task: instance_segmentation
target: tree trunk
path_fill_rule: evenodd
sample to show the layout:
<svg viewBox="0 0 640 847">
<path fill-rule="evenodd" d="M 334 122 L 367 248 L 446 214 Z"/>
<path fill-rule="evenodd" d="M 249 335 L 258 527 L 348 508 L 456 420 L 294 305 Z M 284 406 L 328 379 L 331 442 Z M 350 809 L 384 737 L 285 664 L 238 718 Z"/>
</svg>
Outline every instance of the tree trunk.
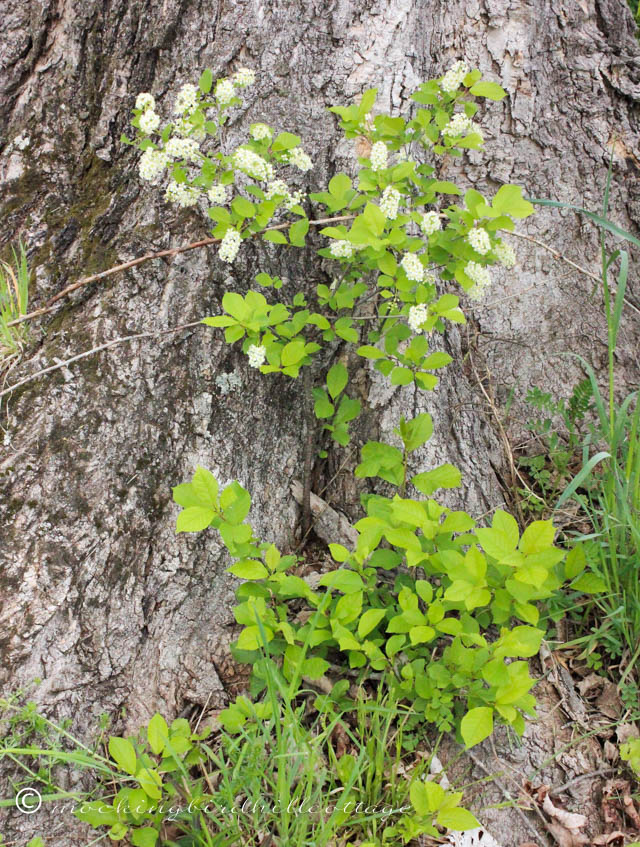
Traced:
<svg viewBox="0 0 640 847">
<path fill-rule="evenodd" d="M 624 0 L 352 0 L 281 2 L 158 0 L 4 0 L 0 88 L 1 240 L 24 238 L 36 273 L 30 301 L 39 306 L 73 280 L 143 254 L 206 236 L 207 222 L 197 209 L 176 213 L 137 178 L 137 155 L 120 143 L 136 93 L 150 90 L 158 100 L 208 67 L 221 76 L 244 64 L 257 70 L 258 80 L 229 126 L 229 143 L 236 145 L 253 120 L 298 132 L 317 166 L 304 177 L 303 190 L 318 190 L 336 170 L 355 171 L 356 153 L 340 136 L 327 105 L 350 102 L 368 87 L 379 86 L 379 109 L 400 110 L 421 80 L 441 74 L 455 59 L 464 58 L 501 82 L 511 96 L 482 110 L 487 147 L 451 164 L 449 176 L 491 194 L 504 182 L 521 183 L 529 194 L 599 208 L 613 141 L 612 217 L 627 229 L 640 222 L 638 141 L 639 53 Z M 304 450 L 301 385 L 282 377 L 262 377 L 212 329 L 200 328 L 126 342 L 27 384 L 2 401 L 3 454 L 0 458 L 1 685 L 6 692 L 40 678 L 33 695 L 51 716 L 73 716 L 78 734 L 94 731 L 99 713 L 126 710 L 126 728 L 133 729 L 157 710 L 173 717 L 191 705 L 222 706 L 234 671 L 228 658 L 235 581 L 224 572 L 229 563 L 214 533 L 175 536 L 171 486 L 189 478 L 197 463 L 213 470 L 222 481 L 237 478 L 253 495 L 252 522 L 259 535 L 290 549 L 298 514 L 289 483 L 300 476 Z M 432 395 L 387 386 L 368 370 L 353 375 L 388 436 L 400 415 L 431 410 L 437 429 L 416 470 L 450 460 L 463 470 L 464 487 L 456 502 L 479 516 L 502 500 L 497 474 L 510 478 L 498 429 L 480 388 L 490 386 L 499 412 L 513 386 L 520 398 L 532 384 L 565 396 L 579 370 L 559 353 L 572 350 L 601 366 L 606 355 L 601 299 L 590 280 L 516 237 L 520 265 L 497 281 L 468 328 L 445 339 L 457 359 Z M 118 337 L 162 330 L 220 312 L 223 292 L 250 288 L 255 273 L 274 261 L 289 290 L 310 290 L 328 274 L 309 252 L 255 244 L 243 246 L 241 260 L 223 268 L 211 247 L 156 261 L 79 289 L 52 314 L 34 322 L 25 359 L 6 376 L 5 384 Z M 575 215 L 542 210 L 520 230 L 541 239 L 597 275 L 598 234 Z M 623 324 L 617 365 L 629 383 L 637 378 L 637 320 Z M 323 496 L 354 516 L 356 494 L 342 473 Z M 313 488 L 318 491 L 347 456 L 341 450 L 333 466 L 317 469 Z M 509 430 L 517 436 L 523 429 L 512 414 Z M 237 374 L 240 387 L 225 382 L 223 374 Z"/>
</svg>

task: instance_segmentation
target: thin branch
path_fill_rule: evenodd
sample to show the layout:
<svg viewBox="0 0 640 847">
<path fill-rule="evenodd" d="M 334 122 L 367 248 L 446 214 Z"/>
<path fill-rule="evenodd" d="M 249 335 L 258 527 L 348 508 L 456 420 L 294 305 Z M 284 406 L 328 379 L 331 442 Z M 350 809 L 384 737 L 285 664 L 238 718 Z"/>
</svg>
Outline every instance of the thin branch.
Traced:
<svg viewBox="0 0 640 847">
<path fill-rule="evenodd" d="M 143 338 L 146 338 L 178 332 L 186 329 L 205 325 L 200 321 L 196 321 L 165 330 L 160 330 L 135 334 L 130 336 L 126 336 L 115 339 L 97 347 L 79 354 L 57 364 L 41 370 L 24 378 L 0 392 L 0 398 L 11 393 L 18 388 L 44 375 L 66 367 L 71 364 L 85 358 L 119 344 Z"/>
<path fill-rule="evenodd" d="M 516 231 L 509 233 L 512 235 L 535 244 L 551 253 L 555 258 L 564 262 L 574 269 L 590 278 L 600 285 L 602 278 L 598 275 L 591 272 L 569 259 L 550 246 L 536 238 Z M 640 314 L 640 309 L 637 307 L 625 297 L 623 302 L 638 314 Z"/>
<path fill-rule="evenodd" d="M 136 259 L 125 262 L 99 273 L 81 279 L 65 288 L 47 301 L 45 306 L 7 323 L 7 326 L 14 326 L 52 311 L 54 304 L 74 291 L 91 283 L 100 280 L 150 261 L 154 259 L 171 257 L 191 250 L 221 242 L 220 238 L 210 237 L 178 247 L 147 254 Z M 319 226 L 353 219 L 356 215 L 344 215 L 330 218 L 318 219 L 309 221 L 310 226 Z M 266 232 L 287 229 L 295 222 L 288 222 L 275 225 L 251 234 L 251 238 Z"/>
</svg>

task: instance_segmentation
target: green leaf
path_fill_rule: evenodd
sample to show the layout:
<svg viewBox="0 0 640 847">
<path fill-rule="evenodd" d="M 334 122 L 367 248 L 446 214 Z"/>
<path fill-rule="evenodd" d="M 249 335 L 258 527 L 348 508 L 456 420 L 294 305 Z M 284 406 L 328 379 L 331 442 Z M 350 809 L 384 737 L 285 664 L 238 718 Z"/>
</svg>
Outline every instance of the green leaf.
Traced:
<svg viewBox="0 0 640 847">
<path fill-rule="evenodd" d="M 299 136 L 293 134 L 288 132 L 281 132 L 276 138 L 273 143 L 272 148 L 275 152 L 279 152 L 291 149 L 298 146 L 301 140 Z"/>
<path fill-rule="evenodd" d="M 314 415 L 320 420 L 332 417 L 334 415 L 335 409 L 334 405 L 330 402 L 326 393 L 322 388 L 315 388 L 312 393 L 315 401 L 314 404 Z"/>
<path fill-rule="evenodd" d="M 211 69 L 205 69 L 202 73 L 199 80 L 199 88 L 202 93 L 206 94 L 210 92 L 212 85 L 213 75 Z"/>
<path fill-rule="evenodd" d="M 461 472 L 451 464 L 446 463 L 435 469 L 418 474 L 411 479 L 412 484 L 422 493 L 430 497 L 434 492 L 440 488 L 444 488 L 448 489 L 458 487 L 461 481 Z"/>
<path fill-rule="evenodd" d="M 477 707 L 470 710 L 462 719 L 460 729 L 462 737 L 467 748 L 472 747 L 479 743 L 492 734 L 493 730 L 493 709 L 489 707 Z"/>
<path fill-rule="evenodd" d="M 74 810 L 73 814 L 80 820 L 88 823 L 95 828 L 114 825 L 119 822 L 119 818 L 115 809 L 101 800 L 95 801 L 83 802 Z"/>
<path fill-rule="evenodd" d="M 413 373 L 410 369 L 396 366 L 391 372 L 390 379 L 392 385 L 396 385 L 405 386 L 413 382 Z"/>
<path fill-rule="evenodd" d="M 335 588 L 345 594 L 350 594 L 363 590 L 363 580 L 356 572 L 342 568 L 330 572 L 322 576 L 317 584 L 331 588 Z"/>
<path fill-rule="evenodd" d="M 147 736 L 152 752 L 156 755 L 161 754 L 165 746 L 165 743 L 168 737 L 168 728 L 165 720 L 162 715 L 156 713 L 149 722 L 147 729 Z"/>
<path fill-rule="evenodd" d="M 173 499 L 178 504 L 184 508 L 191 506 L 196 506 L 200 505 L 200 501 L 193 489 L 192 483 L 183 483 L 172 488 Z"/>
<path fill-rule="evenodd" d="M 232 210 L 243 219 L 246 218 L 253 217 L 255 213 L 256 209 L 255 205 L 250 201 L 238 194 L 233 200 L 231 206 Z"/>
<path fill-rule="evenodd" d="M 110 755 L 122 770 L 131 775 L 136 775 L 137 760 L 135 750 L 131 742 L 124 738 L 110 736 L 108 747 Z"/>
<path fill-rule="evenodd" d="M 155 847 L 156 842 L 159 834 L 157 830 L 151 827 L 146 827 L 132 830 L 131 836 L 132 844 L 136 847 Z"/>
<path fill-rule="evenodd" d="M 223 511 L 224 519 L 231 524 L 237 525 L 243 522 L 249 511 L 251 504 L 251 498 L 248 492 L 236 481 L 227 486 L 221 494 L 220 502 L 220 506 Z"/>
<path fill-rule="evenodd" d="M 318 657 L 314 657 L 305 660 L 302 664 L 301 670 L 303 675 L 314 680 L 322 678 L 330 666 L 326 660 Z"/>
<path fill-rule="evenodd" d="M 436 812 L 441 805 L 445 802 L 446 794 L 442 786 L 434 782 L 430 781 L 415 780 L 410 787 L 410 797 L 411 803 L 417 813 L 422 817 L 427 817 Z"/>
<path fill-rule="evenodd" d="M 348 550 L 343 545 L 335 543 L 329 543 L 329 549 L 332 556 L 335 561 L 341 563 L 345 561 L 349 558 L 350 554 Z"/>
<path fill-rule="evenodd" d="M 348 372 L 346 368 L 342 363 L 339 362 L 332 366 L 327 375 L 327 385 L 330 396 L 334 399 L 340 394 L 347 384 L 348 378 Z"/>
<path fill-rule="evenodd" d="M 493 201 L 492 206 L 493 210 L 501 214 L 506 214 L 517 219 L 525 218 L 533 213 L 533 205 L 522 197 L 522 187 L 515 185 L 503 185 L 498 191 Z"/>
<path fill-rule="evenodd" d="M 555 529 L 551 521 L 535 521 L 527 527 L 520 540 L 519 549 L 527 555 L 541 552 L 552 546 L 555 535 Z"/>
<path fill-rule="evenodd" d="M 576 545 L 568 554 L 566 559 L 564 571 L 566 579 L 572 579 L 582 572 L 586 566 L 586 558 L 583 547 L 580 545 Z"/>
<path fill-rule="evenodd" d="M 269 573 L 263 564 L 257 560 L 245 559 L 236 563 L 228 568 L 228 572 L 239 578 L 247 580 L 258 580 L 268 577 Z"/>
<path fill-rule="evenodd" d="M 178 516 L 176 526 L 176 532 L 196 532 L 201 531 L 207 528 L 215 518 L 215 513 L 213 509 L 199 506 L 192 506 L 183 510 Z"/>
<path fill-rule="evenodd" d="M 292 245 L 300 247 L 305 247 L 305 236 L 307 235 L 309 228 L 309 220 L 305 217 L 294 223 L 289 229 L 289 240 Z"/>
<path fill-rule="evenodd" d="M 281 231 L 277 230 L 267 230 L 263 235 L 263 240 L 269 241 L 274 243 L 283 244 L 287 244 L 287 240 L 285 235 Z"/>
<path fill-rule="evenodd" d="M 436 820 L 438 824 L 445 827 L 450 830 L 463 831 L 477 828 L 481 825 L 471 812 L 463 808 L 453 808 L 451 809 L 444 809 L 439 812 Z"/>
<path fill-rule="evenodd" d="M 595 574 L 591 573 L 583 573 L 574 580 L 570 585 L 571 589 L 587 594 L 595 594 L 604 592 L 607 590 L 607 586 L 603 579 Z"/>
<path fill-rule="evenodd" d="M 385 617 L 386 611 L 383 609 L 367 609 L 361 617 L 358 624 L 358 635 L 361 639 L 368 635 L 380 622 Z"/>
<path fill-rule="evenodd" d="M 400 434 L 406 449 L 409 452 L 416 450 L 430 439 L 433 432 L 433 423 L 431 415 L 427 413 L 422 413 L 404 424 L 401 421 L 400 430 Z"/>
<path fill-rule="evenodd" d="M 202 505 L 213 508 L 217 505 L 218 483 L 210 471 L 200 466 L 197 466 L 192 483 L 194 493 Z"/>
<path fill-rule="evenodd" d="M 154 769 L 148 768 L 141 768 L 135 775 L 138 782 L 147 795 L 153 799 L 160 799 L 162 795 L 161 789 L 162 783 L 160 776 Z"/>
<path fill-rule="evenodd" d="M 365 358 L 370 359 L 386 359 L 385 353 L 376 347 L 368 345 L 363 345 L 356 350 L 357 354 Z"/>
<path fill-rule="evenodd" d="M 303 339 L 298 338 L 285 345 L 281 352 L 280 358 L 282 366 L 287 366 L 296 365 L 302 361 L 305 357 L 305 343 Z"/>
<path fill-rule="evenodd" d="M 240 634 L 238 638 L 237 645 L 238 649 L 252 651 L 259 649 L 263 644 L 262 636 L 260 631 L 260 627 L 256 625 L 252 625 L 245 628 Z M 273 631 L 268 627 L 262 626 L 268 643 L 273 637 Z"/>
<path fill-rule="evenodd" d="M 329 192 L 336 198 L 341 199 L 346 192 L 352 187 L 352 181 L 345 173 L 338 173 L 331 178 L 328 185 Z"/>
<path fill-rule="evenodd" d="M 507 93 L 498 83 L 487 81 L 477 83 L 471 87 L 470 92 L 473 95 L 479 97 L 484 97 L 495 101 L 499 101 L 505 97 Z"/>
</svg>

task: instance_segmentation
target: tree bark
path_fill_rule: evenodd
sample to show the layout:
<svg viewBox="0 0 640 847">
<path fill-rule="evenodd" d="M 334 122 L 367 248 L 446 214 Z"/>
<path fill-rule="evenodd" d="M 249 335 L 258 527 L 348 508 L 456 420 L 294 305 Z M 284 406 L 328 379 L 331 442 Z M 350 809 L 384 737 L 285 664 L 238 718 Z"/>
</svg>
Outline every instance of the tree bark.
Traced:
<svg viewBox="0 0 640 847">
<path fill-rule="evenodd" d="M 417 85 L 462 57 L 503 84 L 510 97 L 481 111 L 487 147 L 451 164 L 448 177 L 492 195 L 503 182 L 523 183 L 527 193 L 599 209 L 612 142 L 614 147 L 611 217 L 629 229 L 640 223 L 639 130 L 640 55 L 625 0 L 374 0 L 219 2 L 212 0 L 4 0 L 0 87 L 0 240 L 25 239 L 35 276 L 30 302 L 37 307 L 76 278 L 148 252 L 206 236 L 206 219 L 195 209 L 176 213 L 137 178 L 137 155 L 120 143 L 136 93 L 150 90 L 158 100 L 208 67 L 221 76 L 244 64 L 257 70 L 258 81 L 229 125 L 228 144 L 236 145 L 256 119 L 299 133 L 317 166 L 300 180 L 303 190 L 319 190 L 336 170 L 356 171 L 356 156 L 325 107 L 351 101 L 368 87 L 379 87 L 379 109 L 401 110 Z M 175 536 L 171 486 L 189 478 L 197 463 L 209 468 L 223 481 L 237 478 L 255 498 L 250 517 L 258 535 L 291 549 L 298 508 L 289 491 L 304 462 L 303 388 L 289 379 L 261 377 L 211 329 L 199 328 L 120 345 L 20 388 L 2 406 L 4 445 L 0 462 L 1 686 L 6 692 L 40 677 L 34 696 L 50 716 L 73 716 L 78 734 L 93 732 L 100 713 L 126 711 L 125 727 L 132 730 L 157 710 L 173 717 L 192 704 L 221 706 L 232 675 L 227 646 L 234 636 L 233 581 L 214 533 Z M 448 333 L 445 343 L 457 359 L 432 395 L 389 386 L 360 363 L 354 378 L 372 413 L 355 433 L 362 441 L 381 416 L 379 436 L 389 435 L 401 416 L 431 410 L 436 425 L 434 438 L 419 455 L 416 472 L 449 460 L 463 470 L 464 489 L 447 500 L 480 516 L 502 500 L 498 478 L 506 465 L 497 429 L 476 382 L 490 380 L 500 410 L 513 386 L 519 399 L 533 383 L 565 396 L 580 370 L 559 353 L 575 351 L 602 367 L 606 357 L 603 309 L 592 282 L 531 245 L 513 238 L 520 265 L 498 279 L 467 330 Z M 154 262 L 78 290 L 52 314 L 34 322 L 25 359 L 5 377 L 5 384 L 119 336 L 161 330 L 219 312 L 225 290 L 248 290 L 258 270 L 275 261 L 288 290 L 312 290 L 328 273 L 309 253 L 251 243 L 232 267 L 221 267 L 213 247 Z M 574 214 L 542 210 L 522 228 L 598 274 L 598 233 Z M 637 382 L 637 318 L 626 312 L 616 361 L 623 381 Z M 357 492 L 342 473 L 323 496 L 354 516 Z M 317 469 L 314 491 L 345 461 L 341 450 L 333 466 Z M 242 386 L 229 389 L 221 375 L 237 373 Z M 519 437 L 523 427 L 512 413 L 508 431 Z M 631 280 L 628 298 L 638 304 L 638 289 Z"/>
</svg>

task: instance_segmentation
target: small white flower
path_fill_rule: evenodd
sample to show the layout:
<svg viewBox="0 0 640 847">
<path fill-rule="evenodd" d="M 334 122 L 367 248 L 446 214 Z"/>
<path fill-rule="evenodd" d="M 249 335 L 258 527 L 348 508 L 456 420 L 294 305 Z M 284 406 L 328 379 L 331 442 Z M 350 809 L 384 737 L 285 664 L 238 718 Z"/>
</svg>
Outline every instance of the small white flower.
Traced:
<svg viewBox="0 0 640 847">
<path fill-rule="evenodd" d="M 355 248 L 349 241 L 343 240 L 333 240 L 329 248 L 332 255 L 337 258 L 352 258 L 355 252 Z"/>
<path fill-rule="evenodd" d="M 267 181 L 273 178 L 273 167 L 260 156 L 250 149 L 245 147 L 239 147 L 233 155 L 234 164 L 237 169 L 258 180 L 263 181 Z"/>
<path fill-rule="evenodd" d="M 160 116 L 151 109 L 148 109 L 139 116 L 139 128 L 145 135 L 149 135 L 157 129 L 160 123 Z"/>
<path fill-rule="evenodd" d="M 467 235 L 467 241 L 473 248 L 477 252 L 482 255 L 486 255 L 491 248 L 491 241 L 489 235 L 484 228 L 478 227 L 473 227 Z"/>
<path fill-rule="evenodd" d="M 251 136 L 256 140 L 264 140 L 271 139 L 273 133 L 270 127 L 263 123 L 256 123 L 251 126 L 250 131 Z"/>
<path fill-rule="evenodd" d="M 215 96 L 221 106 L 227 105 L 235 96 L 235 91 L 234 86 L 231 80 L 224 79 L 218 81 L 215 91 Z"/>
<path fill-rule="evenodd" d="M 387 165 L 388 152 L 386 144 L 382 141 L 377 141 L 372 148 L 370 154 L 371 169 L 374 171 L 379 171 L 385 169 Z"/>
<path fill-rule="evenodd" d="M 312 160 L 304 151 L 301 147 L 296 147 L 288 151 L 287 161 L 302 171 L 309 171 L 313 166 Z"/>
<path fill-rule="evenodd" d="M 256 77 L 255 72 L 251 69 L 243 67 L 236 72 L 233 77 L 233 84 L 238 87 L 246 87 L 254 84 Z"/>
<path fill-rule="evenodd" d="M 227 195 L 226 186 L 218 183 L 211 186 L 211 187 L 208 191 L 207 195 L 210 202 L 215 205 L 224 205 L 227 201 Z"/>
<path fill-rule="evenodd" d="M 223 262 L 232 263 L 236 257 L 238 253 L 241 241 L 242 240 L 240 234 L 233 228 L 228 229 L 223 238 L 218 253 L 219 257 Z"/>
<path fill-rule="evenodd" d="M 168 185 L 165 194 L 166 199 L 172 202 L 176 203 L 182 207 L 189 207 L 194 205 L 198 202 L 199 196 L 199 192 L 197 188 L 190 186 L 185 183 L 177 183 L 172 180 Z"/>
<path fill-rule="evenodd" d="M 198 144 L 195 140 L 190 138 L 186 139 L 174 137 L 168 140 L 165 146 L 165 153 L 169 156 L 176 159 L 185 159 L 196 164 L 200 162 L 202 158 Z"/>
<path fill-rule="evenodd" d="M 365 131 L 370 132 L 374 130 L 375 126 L 374 119 L 370 112 L 365 114 L 364 118 L 362 120 L 362 125 Z"/>
<path fill-rule="evenodd" d="M 414 253 L 406 253 L 403 257 L 400 263 L 410 281 L 421 282 L 424 276 L 424 268 L 418 256 Z"/>
<path fill-rule="evenodd" d="M 397 217 L 399 204 L 401 197 L 400 193 L 390 185 L 383 192 L 380 204 L 380 209 L 387 219 L 393 220 Z"/>
<path fill-rule="evenodd" d="M 153 181 L 163 172 L 167 165 L 168 159 L 166 155 L 163 151 L 147 148 L 143 153 L 139 162 L 139 174 L 141 179 L 149 181 Z"/>
<path fill-rule="evenodd" d="M 155 110 L 155 100 L 153 96 L 149 93 L 141 93 L 137 96 L 135 104 L 135 108 L 144 112 L 148 109 Z"/>
<path fill-rule="evenodd" d="M 448 93 L 453 93 L 459 88 L 468 72 L 469 72 L 467 65 L 463 62 L 459 61 L 452 66 L 444 75 L 440 83 L 442 90 Z"/>
<path fill-rule="evenodd" d="M 451 138 L 466 134 L 473 132 L 479 135 L 483 139 L 481 128 L 467 116 L 463 113 L 456 113 L 442 130 L 442 134 L 447 137 Z"/>
<path fill-rule="evenodd" d="M 428 319 L 428 308 L 426 304 L 418 304 L 410 307 L 408 318 L 408 324 L 414 333 L 418 333 L 422 332 L 422 324 Z"/>
<path fill-rule="evenodd" d="M 467 292 L 468 296 L 473 300 L 479 300 L 485 293 L 491 284 L 491 277 L 488 269 L 475 261 L 471 261 L 465 266 L 464 270 L 467 276 L 474 282 L 474 286 Z"/>
<path fill-rule="evenodd" d="M 434 211 L 427 211 L 422 217 L 420 226 L 424 233 L 428 236 L 441 229 L 441 220 L 438 212 Z"/>
<path fill-rule="evenodd" d="M 501 241 L 494 246 L 493 251 L 494 254 L 499 263 L 504 267 L 508 269 L 513 268 L 516 263 L 516 255 L 514 250 L 508 243 Z"/>
<path fill-rule="evenodd" d="M 259 368 L 264 364 L 266 357 L 266 348 L 261 345 L 253 345 L 253 344 L 248 347 L 247 353 L 250 367 Z"/>
<path fill-rule="evenodd" d="M 182 115 L 185 113 L 191 114 L 195 110 L 197 105 L 198 91 L 195 85 L 187 83 L 178 91 L 173 110 L 174 114 L 178 114 Z"/>
</svg>

